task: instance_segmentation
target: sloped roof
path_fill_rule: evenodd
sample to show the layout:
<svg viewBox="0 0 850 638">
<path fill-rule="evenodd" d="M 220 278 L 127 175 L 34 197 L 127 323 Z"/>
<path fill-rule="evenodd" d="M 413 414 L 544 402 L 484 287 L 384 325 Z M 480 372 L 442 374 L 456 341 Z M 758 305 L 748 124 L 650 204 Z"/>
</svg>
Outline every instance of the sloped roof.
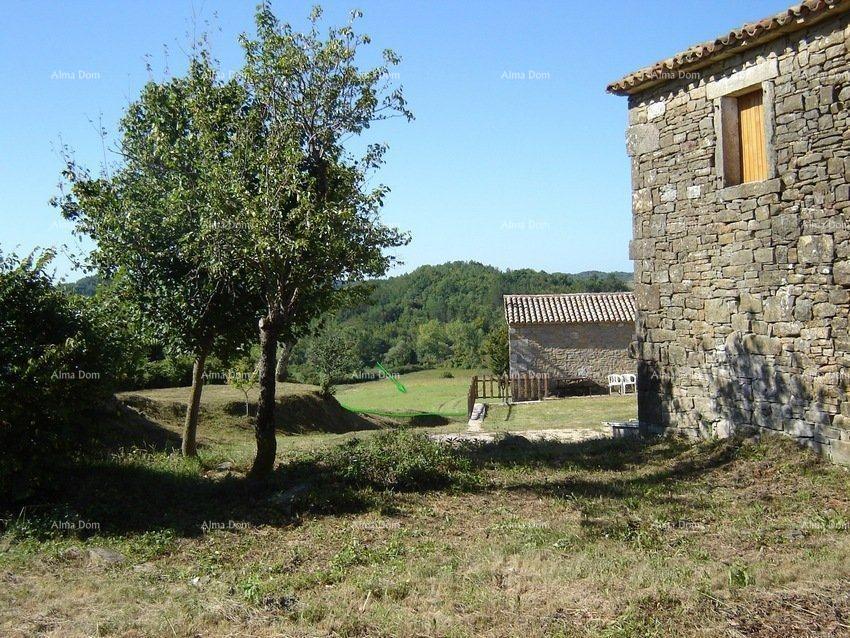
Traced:
<svg viewBox="0 0 850 638">
<path fill-rule="evenodd" d="M 540 295 L 504 295 L 504 307 L 506 319 L 509 325 L 547 323 L 587 323 L 610 322 L 631 322 L 635 320 L 635 306 L 634 294 L 630 292 L 611 293 L 546 294 Z"/>
<path fill-rule="evenodd" d="M 787 33 L 805 28 L 819 21 L 839 14 L 850 9 L 850 0 L 805 0 L 776 15 L 754 22 L 748 23 L 715 39 L 695 45 L 671 57 L 629 74 L 608 85 L 607 91 L 619 95 L 626 95 L 640 92 L 678 75 L 679 71 L 694 70 L 704 67 L 711 63 L 776 38 Z"/>
</svg>

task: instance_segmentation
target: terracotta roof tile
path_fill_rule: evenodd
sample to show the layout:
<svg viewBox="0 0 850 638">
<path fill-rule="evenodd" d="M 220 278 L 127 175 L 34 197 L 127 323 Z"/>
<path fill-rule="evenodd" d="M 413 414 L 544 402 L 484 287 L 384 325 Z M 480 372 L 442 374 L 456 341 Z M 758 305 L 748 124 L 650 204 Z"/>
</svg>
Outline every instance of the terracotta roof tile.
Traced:
<svg viewBox="0 0 850 638">
<path fill-rule="evenodd" d="M 692 70 L 706 66 L 711 62 L 773 39 L 785 33 L 805 28 L 811 24 L 832 15 L 836 15 L 850 9 L 850 0 L 807 0 L 771 17 L 747 24 L 715 39 L 695 45 L 671 57 L 629 74 L 607 86 L 607 91 L 619 95 L 627 95 L 645 90 L 672 77 L 676 77 L 679 71 Z"/>
<path fill-rule="evenodd" d="M 505 316 L 509 325 L 537 323 L 585 323 L 608 322 L 630 322 L 635 320 L 635 305 L 634 294 L 630 292 L 610 293 L 547 294 L 541 295 L 504 295 Z"/>
</svg>

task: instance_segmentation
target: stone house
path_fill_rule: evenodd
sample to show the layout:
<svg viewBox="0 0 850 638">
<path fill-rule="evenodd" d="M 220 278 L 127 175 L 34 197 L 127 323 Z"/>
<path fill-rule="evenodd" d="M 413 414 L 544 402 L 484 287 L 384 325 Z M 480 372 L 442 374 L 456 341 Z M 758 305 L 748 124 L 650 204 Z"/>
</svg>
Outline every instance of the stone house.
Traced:
<svg viewBox="0 0 850 638">
<path fill-rule="evenodd" d="M 626 139 L 632 166 L 633 234 L 629 253 L 635 264 L 635 292 L 638 308 L 633 354 L 638 362 L 639 420 L 648 430 L 674 429 L 693 436 L 725 436 L 739 429 L 780 431 L 842 463 L 850 462 L 850 398 L 848 392 L 850 281 L 850 8 L 850 0 L 808 0 L 777 15 L 745 26 L 626 76 L 608 86 L 608 92 L 628 96 L 629 122 Z"/>
<path fill-rule="evenodd" d="M 614 373 L 634 373 L 635 363 L 629 355 L 629 345 L 634 338 L 635 318 L 635 301 L 632 292 L 614 293 L 549 294 L 539 295 L 504 295 L 504 309 L 509 332 L 510 373 L 514 375 L 526 373 L 549 373 L 550 386 L 556 391 L 569 385 L 582 385 L 596 390 L 603 389 L 607 392 L 607 375 Z"/>
</svg>

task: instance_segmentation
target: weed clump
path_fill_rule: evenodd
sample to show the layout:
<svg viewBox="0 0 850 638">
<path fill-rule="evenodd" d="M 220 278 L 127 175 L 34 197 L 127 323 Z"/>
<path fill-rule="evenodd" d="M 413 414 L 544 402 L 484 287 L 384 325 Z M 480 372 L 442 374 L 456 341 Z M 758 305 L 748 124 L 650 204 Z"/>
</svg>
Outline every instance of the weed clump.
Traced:
<svg viewBox="0 0 850 638">
<path fill-rule="evenodd" d="M 351 487 L 381 490 L 422 491 L 452 487 L 469 488 L 478 482 L 470 460 L 459 450 L 433 441 L 423 434 L 407 430 L 387 430 L 367 440 L 354 438 L 322 454 L 318 462 L 330 475 Z"/>
</svg>

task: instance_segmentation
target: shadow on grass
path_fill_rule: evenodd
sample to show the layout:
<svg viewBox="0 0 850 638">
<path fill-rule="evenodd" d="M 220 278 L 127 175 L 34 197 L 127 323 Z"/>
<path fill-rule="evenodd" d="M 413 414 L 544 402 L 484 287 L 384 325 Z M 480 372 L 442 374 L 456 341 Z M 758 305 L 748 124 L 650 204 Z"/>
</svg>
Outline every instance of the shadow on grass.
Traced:
<svg viewBox="0 0 850 638">
<path fill-rule="evenodd" d="M 95 455 L 107 455 L 132 448 L 153 449 L 168 452 L 181 449 L 181 437 L 175 432 L 164 427 L 141 412 L 129 408 L 118 401 L 114 413 L 104 417 L 104 421 L 91 436 L 92 443 L 91 451 Z"/>
<path fill-rule="evenodd" d="M 431 427 L 448 425 L 451 421 L 445 416 L 437 414 L 422 413 L 409 417 L 407 423 L 411 427 Z"/>
<path fill-rule="evenodd" d="M 120 535 L 166 530 L 183 537 L 200 536 L 208 529 L 249 527 L 265 525 L 282 526 L 297 524 L 298 514 L 307 509 L 323 514 L 341 514 L 365 511 L 376 505 L 368 493 L 316 477 L 317 466 L 309 463 L 297 463 L 281 466 L 267 483 L 256 484 L 237 474 L 216 479 L 204 476 L 198 469 L 176 457 L 163 457 L 161 466 L 143 455 L 119 460 L 84 461 L 64 469 L 62 482 L 54 485 L 49 493 L 43 493 L 36 504 L 18 506 L 14 512 L 24 510 L 48 536 L 55 523 L 82 521 L 96 524 L 98 529 L 84 530 L 81 535 Z M 310 490 L 304 493 L 292 487 L 308 485 Z"/>
<path fill-rule="evenodd" d="M 178 436 L 139 415 L 136 421 L 125 421 L 117 431 L 104 438 L 103 449 L 114 450 L 141 443 L 149 452 L 82 461 L 68 468 L 31 512 L 41 515 L 41 524 L 49 526 L 57 510 L 99 525 L 99 533 L 119 535 L 167 530 L 184 537 L 198 536 L 211 527 L 296 525 L 302 511 L 325 517 L 379 509 L 392 515 L 392 492 L 529 491 L 551 498 L 575 496 L 623 499 L 645 494 L 647 488 L 686 480 L 730 462 L 735 456 L 735 446 L 724 442 L 695 448 L 678 441 L 597 440 L 577 443 L 534 441 L 509 436 L 495 443 L 464 446 L 449 452 L 417 433 L 402 429 L 380 452 L 383 456 L 370 456 L 361 449 L 347 450 L 341 447 L 323 456 L 311 456 L 280 465 L 269 482 L 260 486 L 237 475 L 210 477 L 195 463 L 165 452 L 174 452 L 179 444 Z M 529 470 L 516 481 L 492 483 L 486 474 L 506 468 Z M 393 487 L 386 477 L 403 469 L 412 480 L 409 485 Z M 569 474 L 560 480 L 534 473 L 533 469 L 566 470 Z M 410 448 L 420 445 L 422 450 L 396 462 Z M 376 469 L 371 460 L 377 458 L 389 469 Z"/>
<path fill-rule="evenodd" d="M 527 476 L 503 488 L 514 491 L 529 491 L 545 497 L 574 497 L 623 499 L 644 496 L 659 487 L 669 488 L 727 465 L 735 459 L 738 446 L 734 440 L 703 442 L 697 446 L 680 439 L 599 439 L 573 443 L 548 440 L 529 441 L 523 437 L 509 435 L 497 442 L 467 448 L 466 453 L 476 466 L 483 469 L 513 468 L 528 472 Z M 552 480 L 551 475 L 536 478 L 533 472 L 536 468 L 570 472 L 568 476 L 560 480 Z"/>
<path fill-rule="evenodd" d="M 522 436 L 506 434 L 495 442 L 466 448 L 465 453 L 478 467 L 522 466 L 526 467 L 587 470 L 592 471 L 625 471 L 651 461 L 655 462 L 670 461 L 692 447 L 687 442 L 671 439 L 595 439 L 578 442 L 563 442 L 550 439 L 542 440 L 530 440 Z"/>
</svg>

